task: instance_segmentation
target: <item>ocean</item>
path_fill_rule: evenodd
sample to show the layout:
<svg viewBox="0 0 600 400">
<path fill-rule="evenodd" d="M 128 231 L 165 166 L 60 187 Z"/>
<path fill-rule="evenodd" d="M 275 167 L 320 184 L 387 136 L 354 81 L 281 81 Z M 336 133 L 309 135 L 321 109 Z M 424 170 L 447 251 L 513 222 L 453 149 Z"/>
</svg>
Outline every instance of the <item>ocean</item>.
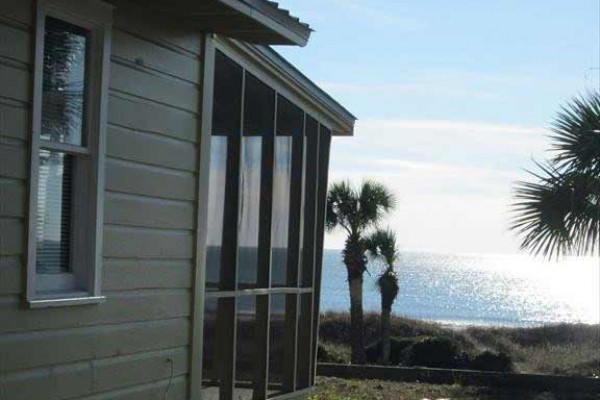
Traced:
<svg viewBox="0 0 600 400">
<path fill-rule="evenodd" d="M 412 318 L 435 321 L 448 325 L 461 326 L 477 325 L 490 326 L 534 326 L 565 322 L 600 323 L 600 258 L 566 258 L 557 262 L 549 262 L 542 259 L 523 255 L 505 255 L 443 254 L 427 252 L 402 252 L 397 265 L 400 283 L 400 293 L 393 306 L 393 314 Z M 348 287 L 345 267 L 341 261 L 340 250 L 324 250 L 321 311 L 349 311 Z M 365 274 L 363 301 L 365 311 L 380 311 L 380 296 L 375 283 L 382 266 L 375 265 L 369 266 L 370 274 Z"/>
</svg>

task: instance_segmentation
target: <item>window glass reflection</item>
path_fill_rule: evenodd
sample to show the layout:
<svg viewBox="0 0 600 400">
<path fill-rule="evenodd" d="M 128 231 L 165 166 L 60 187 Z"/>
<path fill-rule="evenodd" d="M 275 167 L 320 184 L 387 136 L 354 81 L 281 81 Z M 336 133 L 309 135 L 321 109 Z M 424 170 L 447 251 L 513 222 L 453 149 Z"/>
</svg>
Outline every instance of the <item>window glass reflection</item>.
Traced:
<svg viewBox="0 0 600 400">
<path fill-rule="evenodd" d="M 73 165 L 74 161 L 72 156 L 65 153 L 41 150 L 39 154 L 39 170 L 36 229 L 36 269 L 38 273 L 47 274 L 57 274 L 71 271 L 70 259 L 71 253 L 71 228 Z"/>
<path fill-rule="evenodd" d="M 85 99 L 86 53 L 89 32 L 82 28 L 51 17 L 46 17 L 44 37 L 44 52 L 42 94 L 42 126 L 41 139 L 77 145 L 83 145 L 84 107 Z"/>
<path fill-rule="evenodd" d="M 242 155 L 240 176 L 241 180 L 241 188 L 239 209 L 238 232 L 239 247 L 238 254 L 238 289 L 250 288 L 256 284 L 258 245 L 260 201 L 262 138 L 258 136 L 244 136 L 242 143 Z"/>
<path fill-rule="evenodd" d="M 285 286 L 287 279 L 288 244 L 289 236 L 290 199 L 291 179 L 292 157 L 292 136 L 277 136 L 275 140 L 275 157 L 273 183 L 272 228 L 272 286 Z"/>
<path fill-rule="evenodd" d="M 202 372 L 202 399 L 219 399 L 219 385 L 218 370 L 216 364 L 216 337 L 217 315 L 217 310 L 218 300 L 209 298 L 205 302 L 204 316 L 203 347 Z"/>
<path fill-rule="evenodd" d="M 243 296 L 237 299 L 237 325 L 236 348 L 235 384 L 234 399 L 251 399 L 253 391 L 253 381 L 255 377 L 255 360 L 258 355 L 256 353 L 257 346 L 256 345 L 256 298 L 253 296 Z"/>
</svg>

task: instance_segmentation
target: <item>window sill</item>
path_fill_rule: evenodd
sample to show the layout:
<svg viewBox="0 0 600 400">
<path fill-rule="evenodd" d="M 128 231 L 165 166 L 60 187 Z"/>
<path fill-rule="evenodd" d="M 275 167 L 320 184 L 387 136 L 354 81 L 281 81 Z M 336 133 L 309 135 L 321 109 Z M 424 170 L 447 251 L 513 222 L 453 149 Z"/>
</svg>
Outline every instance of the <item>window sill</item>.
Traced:
<svg viewBox="0 0 600 400">
<path fill-rule="evenodd" d="M 89 294 L 85 292 L 72 292 L 70 293 L 56 293 L 40 295 L 39 297 L 28 301 L 29 308 L 34 309 L 43 308 L 89 305 L 102 303 L 106 301 L 106 296 L 89 296 Z"/>
</svg>

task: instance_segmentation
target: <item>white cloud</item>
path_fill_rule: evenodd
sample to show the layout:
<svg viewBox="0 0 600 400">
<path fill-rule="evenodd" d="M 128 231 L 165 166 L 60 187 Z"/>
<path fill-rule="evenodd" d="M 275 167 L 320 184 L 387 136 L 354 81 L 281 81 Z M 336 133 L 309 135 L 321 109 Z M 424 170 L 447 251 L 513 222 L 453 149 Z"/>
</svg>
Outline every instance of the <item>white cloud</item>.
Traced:
<svg viewBox="0 0 600 400">
<path fill-rule="evenodd" d="M 398 210 L 385 221 L 398 232 L 401 246 L 412 249 L 430 249 L 438 251 L 511 253 L 517 251 L 517 241 L 508 229 L 513 182 L 527 177 L 522 168 L 531 167 L 530 156 L 542 157 L 547 144 L 546 131 L 534 127 L 466 121 L 428 120 L 398 120 L 365 120 L 358 123 L 355 138 L 337 138 L 332 148 L 331 181 L 349 179 L 357 183 L 367 178 L 380 180 L 396 193 L 399 199 Z M 343 235 L 328 235 L 325 246 L 337 248 L 343 245 Z"/>
</svg>

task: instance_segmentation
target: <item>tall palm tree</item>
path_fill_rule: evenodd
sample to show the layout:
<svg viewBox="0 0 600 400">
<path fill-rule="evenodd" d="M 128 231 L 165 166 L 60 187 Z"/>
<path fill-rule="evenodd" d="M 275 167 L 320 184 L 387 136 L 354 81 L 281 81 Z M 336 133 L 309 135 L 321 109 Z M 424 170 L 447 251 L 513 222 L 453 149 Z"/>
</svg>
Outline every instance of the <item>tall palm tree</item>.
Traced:
<svg viewBox="0 0 600 400">
<path fill-rule="evenodd" d="M 511 228 L 522 236 L 521 249 L 550 257 L 572 254 L 577 255 L 593 255 L 600 252 L 600 92 L 591 92 L 586 95 L 574 99 L 561 109 L 551 126 L 552 153 L 553 157 L 545 164 L 538 164 L 541 172 L 536 174 L 531 173 L 537 182 L 517 182 L 513 218 Z"/>
<path fill-rule="evenodd" d="M 398 253 L 396 235 L 392 230 L 377 230 L 366 238 L 366 245 L 368 253 L 372 259 L 384 261 L 385 268 L 378 278 L 377 283 L 381 296 L 381 335 L 382 349 L 381 360 L 383 364 L 389 364 L 391 351 L 390 336 L 390 321 L 392 306 L 399 293 L 399 286 L 398 277 L 395 269 L 395 265 L 398 259 Z"/>
<path fill-rule="evenodd" d="M 354 188 L 347 180 L 333 184 L 330 188 L 327 197 L 327 205 L 326 226 L 328 230 L 341 229 L 348 235 L 342 253 L 344 263 L 346 267 L 349 285 L 350 300 L 352 363 L 359 364 L 364 364 L 366 360 L 364 344 L 364 331 L 362 298 L 363 276 L 367 268 L 367 263 L 365 241 L 365 235 L 371 228 L 376 228 L 384 215 L 395 207 L 395 197 L 384 185 L 371 181 L 364 182 L 359 188 Z"/>
</svg>

